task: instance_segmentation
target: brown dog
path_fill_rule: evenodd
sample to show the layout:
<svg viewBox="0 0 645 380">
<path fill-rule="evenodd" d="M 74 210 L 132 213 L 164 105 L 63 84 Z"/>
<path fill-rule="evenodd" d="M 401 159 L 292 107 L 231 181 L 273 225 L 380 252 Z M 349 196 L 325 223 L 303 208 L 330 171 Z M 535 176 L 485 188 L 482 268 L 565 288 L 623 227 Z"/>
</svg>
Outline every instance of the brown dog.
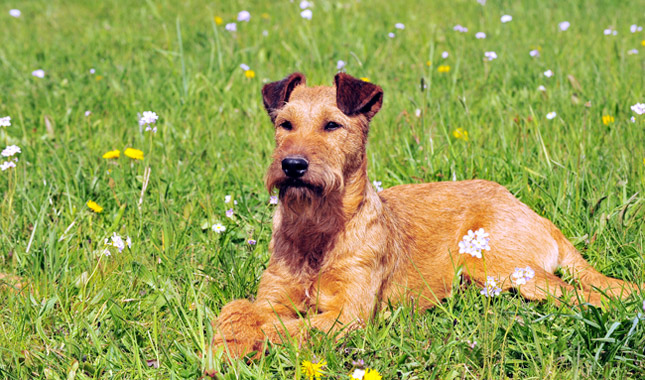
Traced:
<svg viewBox="0 0 645 380">
<path fill-rule="evenodd" d="M 306 87 L 304 75 L 295 72 L 283 80 L 265 85 L 262 91 L 265 106 L 275 126 L 276 147 L 266 181 L 269 190 L 278 189 L 280 202 L 274 215 L 270 262 L 262 277 L 256 301 L 236 300 L 224 306 L 217 321 L 213 346 L 225 346 L 235 358 L 253 351 L 262 352 L 265 341 L 282 342 L 292 337 L 304 338 L 309 327 L 324 331 L 358 325 L 367 320 L 387 301 L 413 300 L 421 309 L 431 307 L 450 294 L 454 276 L 460 274 L 493 292 L 492 280 L 504 291 L 514 286 L 526 299 L 537 300 L 562 296 L 563 292 L 575 288 L 553 274 L 558 266 L 565 268 L 578 278 L 585 301 L 601 305 L 601 290 L 611 296 L 627 296 L 636 286 L 603 275 L 590 266 L 575 248 L 551 222 L 539 216 L 499 184 L 482 180 L 395 186 L 377 194 L 368 180 L 366 146 L 370 120 L 381 109 L 383 93 L 379 86 L 340 73 L 335 76 L 335 86 Z M 460 243 L 469 232 L 481 228 L 491 236 L 481 258 L 460 252 Z M 528 267 L 535 273 L 521 285 L 510 275 L 518 268 Z"/>
</svg>

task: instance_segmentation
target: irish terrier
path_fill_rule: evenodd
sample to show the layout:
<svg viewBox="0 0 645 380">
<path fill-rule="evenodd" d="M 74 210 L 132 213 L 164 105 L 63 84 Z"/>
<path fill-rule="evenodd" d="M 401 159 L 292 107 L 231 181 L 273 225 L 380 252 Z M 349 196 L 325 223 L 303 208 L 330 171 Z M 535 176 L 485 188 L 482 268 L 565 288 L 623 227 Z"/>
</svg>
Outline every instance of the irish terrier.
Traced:
<svg viewBox="0 0 645 380">
<path fill-rule="evenodd" d="M 382 87 L 340 73 L 335 76 L 335 86 L 306 87 L 303 74 L 294 73 L 282 80 L 265 85 L 262 91 L 264 104 L 275 127 L 276 146 L 266 179 L 267 189 L 279 191 L 279 203 L 274 215 L 270 262 L 261 279 L 256 301 L 236 300 L 224 306 L 216 322 L 213 347 L 224 346 L 234 358 L 256 351 L 261 354 L 266 341 L 280 343 L 292 338 L 306 339 L 308 327 L 327 332 L 342 327 L 360 326 L 387 302 L 412 301 L 420 308 L 432 307 L 450 294 L 454 276 L 460 275 L 483 287 L 486 294 L 514 288 L 528 300 L 541 300 L 551 296 L 557 298 L 575 288 L 554 274 L 556 268 L 563 267 L 578 278 L 580 297 L 594 305 L 601 305 L 602 295 L 625 297 L 637 288 L 632 284 L 604 276 L 589 265 L 555 225 L 534 212 L 499 184 L 483 180 L 432 183 L 396 186 L 377 193 L 368 180 L 366 146 L 370 121 L 382 106 Z"/>
</svg>

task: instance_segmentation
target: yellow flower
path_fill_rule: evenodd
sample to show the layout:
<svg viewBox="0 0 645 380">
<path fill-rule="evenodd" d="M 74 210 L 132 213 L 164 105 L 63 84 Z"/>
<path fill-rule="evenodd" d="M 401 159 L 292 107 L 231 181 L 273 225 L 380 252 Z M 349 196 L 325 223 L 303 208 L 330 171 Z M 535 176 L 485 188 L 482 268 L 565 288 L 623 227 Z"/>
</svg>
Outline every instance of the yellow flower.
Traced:
<svg viewBox="0 0 645 380">
<path fill-rule="evenodd" d="M 608 125 L 614 122 L 614 117 L 609 115 L 606 115 L 602 116 L 602 121 L 604 125 Z"/>
<path fill-rule="evenodd" d="M 642 40 L 641 43 L 642 46 L 645 46 L 645 40 Z"/>
<path fill-rule="evenodd" d="M 102 157 L 102 158 L 107 159 L 119 158 L 120 156 L 120 151 L 118 150 L 113 150 L 105 153 Z"/>
<path fill-rule="evenodd" d="M 90 209 L 96 213 L 99 213 L 103 211 L 103 207 L 99 206 L 96 202 L 89 200 L 87 203 L 87 205 Z"/>
<path fill-rule="evenodd" d="M 142 151 L 137 149 L 129 148 L 128 148 L 124 151 L 124 155 L 130 158 L 137 160 L 142 160 L 144 159 L 144 155 Z"/>
<path fill-rule="evenodd" d="M 453 131 L 453 136 L 457 139 L 461 139 L 465 141 L 467 141 L 469 140 L 469 136 L 467 131 L 466 131 L 462 128 L 458 128 Z"/>
<path fill-rule="evenodd" d="M 450 70 L 450 66 L 448 65 L 440 65 L 438 68 L 438 72 L 441 73 L 448 73 Z"/>
<path fill-rule="evenodd" d="M 359 79 L 365 82 L 370 82 L 370 79 L 367 77 L 362 77 Z"/>
<path fill-rule="evenodd" d="M 367 369 L 365 374 L 363 378 L 363 380 L 380 380 L 383 378 L 382 377 L 378 371 L 370 369 Z"/>
<path fill-rule="evenodd" d="M 104 77 L 100 75 L 96 75 L 95 77 L 95 81 L 97 81 L 97 82 L 102 80 L 103 78 Z"/>
<path fill-rule="evenodd" d="M 261 16 L 262 19 L 269 19 L 270 17 L 271 16 L 267 13 L 262 13 Z"/>
<path fill-rule="evenodd" d="M 215 16 L 214 19 L 215 24 L 218 25 L 218 26 L 223 24 L 223 19 L 221 17 L 217 16 Z"/>
<path fill-rule="evenodd" d="M 247 78 L 251 79 L 255 77 L 255 73 L 254 71 L 249 69 L 250 70 L 245 70 L 244 75 L 245 73 L 246 78 Z"/>
<path fill-rule="evenodd" d="M 428 60 L 426 63 L 426 64 L 428 67 L 432 65 L 432 62 Z"/>
<path fill-rule="evenodd" d="M 310 380 L 314 380 L 314 378 L 319 379 L 322 374 L 322 367 L 326 365 L 326 361 L 323 360 L 317 363 L 313 363 L 305 360 L 301 362 L 303 374 Z"/>
</svg>

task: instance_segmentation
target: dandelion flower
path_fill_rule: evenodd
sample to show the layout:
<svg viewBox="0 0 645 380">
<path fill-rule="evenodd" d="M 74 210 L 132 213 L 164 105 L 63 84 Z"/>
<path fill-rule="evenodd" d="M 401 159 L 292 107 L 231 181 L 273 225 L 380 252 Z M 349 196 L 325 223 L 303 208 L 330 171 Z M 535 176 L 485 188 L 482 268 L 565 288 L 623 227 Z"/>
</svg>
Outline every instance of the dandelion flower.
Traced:
<svg viewBox="0 0 645 380">
<path fill-rule="evenodd" d="M 39 78 L 41 78 L 41 79 L 45 77 L 45 71 L 41 69 L 37 69 L 37 70 L 32 71 L 32 76 Z"/>
<path fill-rule="evenodd" d="M 445 59 L 449 57 L 449 53 L 447 51 L 443 51 L 441 55 L 442 58 Z"/>
<path fill-rule="evenodd" d="M 338 60 L 337 63 L 337 70 L 341 70 L 346 66 L 346 62 L 342 60 Z"/>
<path fill-rule="evenodd" d="M 638 103 L 630 107 L 632 111 L 639 115 L 645 114 L 645 103 Z"/>
<path fill-rule="evenodd" d="M 613 116 L 607 115 L 603 115 L 602 117 L 602 121 L 604 125 L 608 125 L 614 122 L 615 120 Z"/>
<path fill-rule="evenodd" d="M 255 76 L 255 72 L 252 70 L 246 70 L 244 73 L 245 77 L 249 79 L 253 79 Z"/>
<path fill-rule="evenodd" d="M 440 65 L 437 69 L 439 73 L 446 73 L 450 72 L 450 66 L 448 65 Z"/>
<path fill-rule="evenodd" d="M 215 24 L 218 26 L 223 24 L 223 20 L 222 17 L 218 16 L 215 16 L 214 19 Z"/>
<path fill-rule="evenodd" d="M 270 197 L 269 203 L 273 205 L 277 205 L 278 203 L 278 196 L 273 195 L 271 196 Z"/>
<path fill-rule="evenodd" d="M 547 113 L 546 117 L 549 121 L 550 120 L 554 119 L 557 115 L 555 111 L 554 111 Z"/>
<path fill-rule="evenodd" d="M 506 23 L 512 21 L 512 16 L 510 15 L 505 15 L 501 16 L 500 20 L 502 23 Z"/>
<path fill-rule="evenodd" d="M 237 21 L 240 22 L 249 22 L 251 16 L 249 12 L 245 10 L 238 12 Z"/>
<path fill-rule="evenodd" d="M 469 139 L 469 135 L 467 131 L 462 128 L 458 128 L 454 130 L 452 134 L 456 139 L 460 139 L 466 141 L 470 140 Z"/>
<path fill-rule="evenodd" d="M 365 375 L 363 376 L 363 380 L 382 380 L 382 377 L 379 372 L 373 369 L 368 369 L 370 368 L 366 369 Z"/>
<path fill-rule="evenodd" d="M 382 184 L 382 182 L 380 181 L 374 180 L 373 183 L 373 185 L 376 191 L 379 192 L 383 191 Z"/>
<path fill-rule="evenodd" d="M 301 362 L 301 368 L 306 378 L 309 380 L 319 379 L 322 374 L 322 367 L 326 365 L 326 361 L 323 360 L 317 363 L 314 363 L 306 360 Z"/>
<path fill-rule="evenodd" d="M 531 57 L 538 57 L 540 54 L 538 50 L 536 49 L 532 50 L 529 53 Z"/>
<path fill-rule="evenodd" d="M 124 155 L 132 159 L 139 160 L 143 160 L 144 156 L 143 151 L 136 149 L 132 148 L 128 148 L 124 151 Z"/>
<path fill-rule="evenodd" d="M 118 150 L 113 150 L 105 153 L 102 157 L 102 158 L 107 159 L 112 159 L 119 158 L 120 156 L 120 151 Z"/>
<path fill-rule="evenodd" d="M 95 202 L 91 200 L 89 200 L 86 205 L 93 211 L 96 213 L 100 213 L 103 211 L 103 207 L 100 206 Z"/>
<path fill-rule="evenodd" d="M 492 51 L 489 51 L 484 53 L 486 62 L 487 61 L 491 61 L 497 58 L 497 54 L 496 53 Z"/>
<path fill-rule="evenodd" d="M 546 71 L 542 74 L 548 78 L 552 77 L 554 75 L 553 71 L 549 69 L 549 70 Z"/>
<path fill-rule="evenodd" d="M 405 29 L 405 25 L 402 23 L 396 23 L 395 26 L 396 29 L 403 30 Z"/>
<path fill-rule="evenodd" d="M 469 230 L 467 234 L 463 236 L 462 240 L 458 243 L 459 249 L 459 253 L 465 253 L 469 254 L 474 257 L 478 258 L 482 258 L 482 250 L 490 251 L 489 240 L 490 242 L 489 234 L 485 232 L 483 228 L 481 228 L 476 231 Z"/>
<path fill-rule="evenodd" d="M 21 11 L 17 9 L 12 9 L 9 11 L 9 15 L 15 18 L 17 18 L 21 16 Z"/>
<path fill-rule="evenodd" d="M 305 9 L 300 13 L 301 17 L 305 19 L 310 20 L 312 19 L 313 14 L 312 10 L 308 9 Z"/>
<path fill-rule="evenodd" d="M 365 82 L 370 82 L 370 79 L 367 77 L 362 77 L 359 79 Z"/>
<path fill-rule="evenodd" d="M 2 149 L 1 155 L 5 157 L 11 157 L 15 155 L 16 154 L 21 153 L 21 148 L 15 145 L 9 145 L 11 146 L 7 146 L 3 151 Z"/>
<path fill-rule="evenodd" d="M 479 39 L 484 39 L 486 38 L 486 34 L 483 32 L 477 32 L 475 35 L 476 38 Z"/>
<path fill-rule="evenodd" d="M 226 231 L 226 227 L 220 223 L 216 223 L 210 228 L 214 231 L 218 233 L 218 234 L 223 232 Z"/>
<path fill-rule="evenodd" d="M 225 27 L 226 30 L 230 32 L 236 32 L 237 30 L 237 28 L 236 23 L 227 23 Z"/>
<path fill-rule="evenodd" d="M 299 5 L 302 10 L 313 7 L 313 4 L 310 2 L 306 0 L 302 0 Z"/>
<path fill-rule="evenodd" d="M 11 126 L 11 117 L 9 116 L 4 117 L 0 118 L 0 127 L 7 127 Z"/>
<path fill-rule="evenodd" d="M 528 266 L 525 268 L 515 268 L 515 271 L 511 274 L 511 278 L 514 284 L 518 286 L 526 284 L 530 280 L 535 276 L 535 271 Z"/>
<path fill-rule="evenodd" d="M 570 26 L 570 22 L 566 21 L 562 21 L 564 22 L 560 22 L 558 25 L 561 31 L 566 31 Z"/>
<path fill-rule="evenodd" d="M 493 297 L 497 296 L 501 293 L 502 289 L 498 287 L 496 282 L 494 278 L 488 275 L 486 283 L 484 285 L 484 289 L 482 289 L 480 293 L 485 296 L 488 297 Z"/>
<path fill-rule="evenodd" d="M 0 169 L 3 171 L 7 170 L 11 168 L 15 168 L 16 166 L 15 162 L 13 161 L 5 161 L 0 164 Z"/>
</svg>

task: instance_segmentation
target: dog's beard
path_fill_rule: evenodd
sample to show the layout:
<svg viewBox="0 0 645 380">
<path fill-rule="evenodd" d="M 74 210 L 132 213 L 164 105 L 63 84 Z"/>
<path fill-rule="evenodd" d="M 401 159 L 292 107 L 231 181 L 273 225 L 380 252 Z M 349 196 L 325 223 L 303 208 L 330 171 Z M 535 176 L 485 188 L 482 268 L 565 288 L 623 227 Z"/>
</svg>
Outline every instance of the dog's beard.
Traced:
<svg viewBox="0 0 645 380">
<path fill-rule="evenodd" d="M 343 186 L 342 174 L 336 172 L 328 168 L 323 168 L 316 165 L 311 165 L 304 176 L 296 179 L 286 176 L 281 168 L 281 162 L 276 160 L 272 164 L 269 169 L 267 175 L 266 183 L 269 193 L 278 190 L 280 201 L 289 208 L 300 209 L 303 207 L 315 207 L 327 197 L 333 193 L 341 191 Z"/>
</svg>

